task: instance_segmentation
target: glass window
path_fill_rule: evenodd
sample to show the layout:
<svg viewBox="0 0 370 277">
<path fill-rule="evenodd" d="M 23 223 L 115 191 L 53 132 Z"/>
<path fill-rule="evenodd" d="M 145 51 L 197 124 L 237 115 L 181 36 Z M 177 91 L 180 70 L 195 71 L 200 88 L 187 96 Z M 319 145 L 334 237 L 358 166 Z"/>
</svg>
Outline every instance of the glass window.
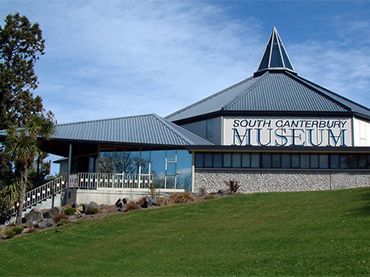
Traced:
<svg viewBox="0 0 370 277">
<path fill-rule="evenodd" d="M 262 163 L 261 161 L 262 167 L 263 168 L 271 168 L 272 164 L 271 163 L 271 154 L 263 154 L 261 155 Z"/>
<path fill-rule="evenodd" d="M 233 153 L 232 156 L 232 167 L 235 168 L 240 168 L 241 166 L 241 154 L 239 153 Z"/>
<path fill-rule="evenodd" d="M 232 161 L 231 154 L 231 153 L 224 153 L 223 162 L 223 167 L 231 167 L 232 164 L 231 159 Z"/>
<path fill-rule="evenodd" d="M 310 168 L 310 158 L 309 154 L 301 154 L 300 157 L 300 166 L 303 170 L 304 169 Z"/>
<path fill-rule="evenodd" d="M 251 167 L 254 168 L 260 168 L 260 155 L 258 154 L 251 154 Z"/>
<path fill-rule="evenodd" d="M 367 156 L 365 155 L 360 155 L 358 158 L 358 168 L 363 169 L 363 168 L 367 168 Z"/>
<path fill-rule="evenodd" d="M 330 155 L 330 168 L 334 169 L 338 169 L 340 168 L 340 164 L 339 155 L 335 154 L 331 154 L 333 155 Z"/>
<path fill-rule="evenodd" d="M 272 167 L 275 168 L 281 168 L 281 155 L 279 154 L 272 154 Z"/>
<path fill-rule="evenodd" d="M 310 168 L 318 168 L 319 166 L 319 155 L 317 154 L 311 154 L 310 157 Z"/>
<path fill-rule="evenodd" d="M 201 168 L 204 167 L 204 154 L 202 153 L 196 153 L 195 156 L 195 167 Z"/>
<path fill-rule="evenodd" d="M 290 154 L 282 154 L 281 157 L 281 167 L 284 168 L 290 168 Z"/>
<path fill-rule="evenodd" d="M 251 166 L 250 158 L 250 154 L 246 153 L 243 153 L 242 156 L 242 167 L 245 168 L 250 168 Z"/>
<path fill-rule="evenodd" d="M 222 154 L 220 153 L 214 153 L 213 156 L 213 166 L 216 168 L 222 168 Z"/>
<path fill-rule="evenodd" d="M 300 155 L 298 154 L 292 154 L 291 157 L 291 168 L 299 168 L 300 166 Z"/>
<path fill-rule="evenodd" d="M 341 155 L 340 156 L 340 168 L 343 169 L 347 169 L 349 167 L 348 162 L 348 156 L 344 154 L 343 154 Z"/>
<path fill-rule="evenodd" d="M 357 155 L 352 154 L 348 156 L 349 162 L 349 168 L 354 169 L 358 168 L 358 159 Z"/>
<path fill-rule="evenodd" d="M 191 167 L 192 163 L 192 156 L 188 151 L 184 150 L 178 150 L 177 153 L 177 173 L 176 188 L 184 189 L 186 191 L 191 191 L 192 179 L 192 171 Z"/>
<path fill-rule="evenodd" d="M 204 156 L 204 166 L 205 168 L 209 168 L 213 167 L 212 158 L 212 154 L 210 153 L 205 153 Z"/>
<path fill-rule="evenodd" d="M 326 154 L 320 154 L 319 157 L 319 167 L 325 169 L 325 168 L 329 168 L 329 156 Z"/>
</svg>

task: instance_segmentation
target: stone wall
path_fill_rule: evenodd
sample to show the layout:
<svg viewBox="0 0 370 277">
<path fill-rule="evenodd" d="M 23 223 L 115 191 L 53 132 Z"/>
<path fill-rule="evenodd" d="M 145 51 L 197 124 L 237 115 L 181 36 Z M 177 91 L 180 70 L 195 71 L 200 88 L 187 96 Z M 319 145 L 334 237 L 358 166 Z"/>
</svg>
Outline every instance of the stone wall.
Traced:
<svg viewBox="0 0 370 277">
<path fill-rule="evenodd" d="M 335 173 L 315 171 L 317 172 L 300 172 L 294 171 L 290 172 L 272 171 L 229 171 L 229 172 L 213 170 L 196 170 L 194 178 L 194 192 L 198 192 L 200 188 L 204 188 L 209 192 L 216 192 L 220 189 L 226 189 L 225 181 L 232 179 L 237 180 L 241 186 L 239 191 L 248 193 L 257 192 L 271 192 L 294 191 L 302 191 L 325 190 L 347 188 L 366 187 L 370 187 L 370 172 L 341 172 Z"/>
</svg>

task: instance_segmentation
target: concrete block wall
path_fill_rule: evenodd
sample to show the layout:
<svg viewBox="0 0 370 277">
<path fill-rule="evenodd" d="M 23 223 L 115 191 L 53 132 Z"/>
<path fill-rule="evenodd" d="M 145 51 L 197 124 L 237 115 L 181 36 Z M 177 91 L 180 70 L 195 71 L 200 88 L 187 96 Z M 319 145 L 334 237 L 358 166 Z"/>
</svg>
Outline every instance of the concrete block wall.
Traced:
<svg viewBox="0 0 370 277">
<path fill-rule="evenodd" d="M 340 172 L 336 173 L 330 172 L 285 172 L 263 171 L 236 171 L 222 172 L 215 170 L 203 170 L 195 172 L 194 181 L 194 192 L 198 192 L 200 188 L 204 188 L 209 192 L 216 192 L 220 189 L 226 189 L 225 181 L 232 179 L 237 180 L 241 186 L 239 191 L 247 193 L 262 192 L 304 191 L 326 190 L 335 189 L 363 187 L 370 187 L 370 172 Z"/>
</svg>

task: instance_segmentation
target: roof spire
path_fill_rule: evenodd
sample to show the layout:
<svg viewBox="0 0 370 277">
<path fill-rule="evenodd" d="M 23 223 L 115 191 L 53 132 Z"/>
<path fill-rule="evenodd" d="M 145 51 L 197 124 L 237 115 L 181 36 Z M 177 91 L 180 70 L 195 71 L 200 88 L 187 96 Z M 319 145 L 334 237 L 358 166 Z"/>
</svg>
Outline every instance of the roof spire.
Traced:
<svg viewBox="0 0 370 277">
<path fill-rule="evenodd" d="M 256 74 L 262 73 L 268 70 L 287 70 L 291 72 L 295 73 L 294 69 L 286 51 L 285 47 L 275 26 L 274 26 L 269 40 L 265 51 L 258 69 Z"/>
</svg>

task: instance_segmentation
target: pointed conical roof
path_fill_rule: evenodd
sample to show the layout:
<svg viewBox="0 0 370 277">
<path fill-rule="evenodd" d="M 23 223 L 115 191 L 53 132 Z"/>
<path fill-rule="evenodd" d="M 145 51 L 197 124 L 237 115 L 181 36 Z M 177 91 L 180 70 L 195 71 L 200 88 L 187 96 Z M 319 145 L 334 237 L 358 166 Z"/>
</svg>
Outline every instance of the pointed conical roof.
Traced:
<svg viewBox="0 0 370 277">
<path fill-rule="evenodd" d="M 294 69 L 286 51 L 285 47 L 280 37 L 276 27 L 273 27 L 272 33 L 269 40 L 265 51 L 258 69 L 256 73 L 258 74 L 268 70 L 287 70 L 291 72 L 295 73 Z"/>
</svg>

